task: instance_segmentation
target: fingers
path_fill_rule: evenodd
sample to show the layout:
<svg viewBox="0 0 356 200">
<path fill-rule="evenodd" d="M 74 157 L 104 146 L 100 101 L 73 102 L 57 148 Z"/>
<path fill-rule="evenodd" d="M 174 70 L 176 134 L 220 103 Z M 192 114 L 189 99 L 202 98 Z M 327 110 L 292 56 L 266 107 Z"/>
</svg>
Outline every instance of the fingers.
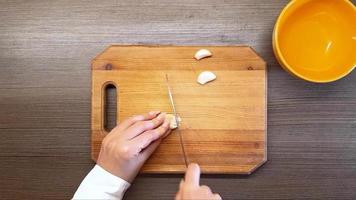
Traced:
<svg viewBox="0 0 356 200">
<path fill-rule="evenodd" d="M 195 163 L 190 163 L 188 167 L 185 176 L 185 184 L 187 184 L 191 186 L 194 186 L 199 187 L 200 175 L 200 169 L 199 165 Z"/>
<path fill-rule="evenodd" d="M 212 193 L 211 189 L 207 186 L 206 185 L 202 185 L 201 187 L 200 185 L 200 189 L 203 191 L 207 194 L 212 194 Z"/>
<path fill-rule="evenodd" d="M 222 200 L 222 198 L 219 194 L 215 193 L 213 194 L 214 200 Z"/>
<path fill-rule="evenodd" d="M 124 130 L 128 128 L 137 122 L 142 121 L 150 120 L 156 117 L 157 117 L 158 114 L 160 114 L 160 111 L 152 111 L 150 112 L 145 114 L 139 115 L 134 116 L 129 118 L 125 120 L 120 123 L 119 124 L 116 128 L 118 130 Z"/>
<path fill-rule="evenodd" d="M 179 189 L 183 188 L 184 184 L 184 180 L 181 180 L 179 185 Z"/>
<path fill-rule="evenodd" d="M 165 113 L 161 113 L 156 117 L 155 117 L 152 119 L 144 121 L 138 121 L 136 122 L 131 126 L 125 130 L 125 133 L 128 139 L 132 139 L 146 131 L 154 129 L 162 124 L 165 120 Z"/>
<path fill-rule="evenodd" d="M 131 140 L 134 147 L 136 147 L 140 152 L 143 148 L 144 149 L 149 146 L 152 142 L 160 138 L 164 138 L 163 137 L 169 129 L 169 124 L 168 120 L 165 120 L 163 124 L 155 129 L 146 131 Z"/>
<path fill-rule="evenodd" d="M 162 137 L 162 138 L 166 138 L 172 131 L 172 129 L 168 128 L 168 130 L 166 132 Z M 169 122 L 167 123 L 169 124 Z M 168 126 L 169 126 L 170 125 L 168 125 Z"/>
<path fill-rule="evenodd" d="M 181 192 L 184 186 L 184 181 L 183 178 L 180 182 L 178 192 L 176 193 L 175 200 L 181 200 L 182 199 L 181 194 L 182 196 L 182 192 Z"/>
<path fill-rule="evenodd" d="M 148 159 L 157 148 L 160 144 L 162 140 L 163 139 L 159 139 L 150 144 L 147 148 L 142 151 L 141 152 L 139 155 L 139 159 L 142 164 Z"/>
<path fill-rule="evenodd" d="M 176 199 L 207 199 L 218 200 L 222 200 L 221 196 L 220 195 L 216 193 L 212 193 L 211 189 L 207 186 L 205 185 L 199 186 L 200 172 L 200 168 L 198 164 L 192 163 L 188 166 L 188 168 L 185 175 L 185 180 L 181 180 L 179 187 L 179 189 L 175 197 Z"/>
<path fill-rule="evenodd" d="M 181 200 L 182 199 L 181 194 L 181 193 L 182 192 L 178 191 L 175 196 L 175 200 Z"/>
</svg>

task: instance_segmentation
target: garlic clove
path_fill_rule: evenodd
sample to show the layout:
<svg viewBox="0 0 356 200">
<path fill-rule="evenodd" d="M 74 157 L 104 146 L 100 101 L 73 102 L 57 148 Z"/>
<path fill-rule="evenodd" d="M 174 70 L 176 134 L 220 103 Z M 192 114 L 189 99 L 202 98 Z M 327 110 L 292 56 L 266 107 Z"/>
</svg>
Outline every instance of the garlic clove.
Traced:
<svg viewBox="0 0 356 200">
<path fill-rule="evenodd" d="M 170 129 L 174 129 L 178 127 L 178 126 L 177 121 L 178 121 L 179 123 L 181 122 L 181 118 L 178 116 L 177 115 L 177 120 L 176 122 L 176 116 L 175 116 L 172 114 L 166 114 L 166 119 L 170 122 L 169 126 L 170 124 Z"/>
<path fill-rule="evenodd" d="M 200 73 L 197 79 L 197 82 L 203 85 L 207 83 L 216 79 L 216 75 L 213 73 L 209 71 L 204 71 Z"/>
<path fill-rule="evenodd" d="M 197 61 L 198 60 L 208 57 L 212 56 L 212 54 L 209 50 L 205 49 L 199 49 L 201 50 L 197 51 L 194 57 Z"/>
</svg>

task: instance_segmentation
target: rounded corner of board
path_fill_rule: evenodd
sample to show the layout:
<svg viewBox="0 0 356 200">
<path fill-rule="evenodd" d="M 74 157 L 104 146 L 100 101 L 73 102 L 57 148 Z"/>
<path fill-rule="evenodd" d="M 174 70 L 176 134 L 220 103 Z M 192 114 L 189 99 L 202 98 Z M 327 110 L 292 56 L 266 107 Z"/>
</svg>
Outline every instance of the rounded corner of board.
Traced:
<svg viewBox="0 0 356 200">
<path fill-rule="evenodd" d="M 261 167 L 267 162 L 267 156 L 263 156 L 265 157 L 257 164 L 253 167 L 247 171 L 246 175 L 250 175 L 256 171 Z"/>
</svg>

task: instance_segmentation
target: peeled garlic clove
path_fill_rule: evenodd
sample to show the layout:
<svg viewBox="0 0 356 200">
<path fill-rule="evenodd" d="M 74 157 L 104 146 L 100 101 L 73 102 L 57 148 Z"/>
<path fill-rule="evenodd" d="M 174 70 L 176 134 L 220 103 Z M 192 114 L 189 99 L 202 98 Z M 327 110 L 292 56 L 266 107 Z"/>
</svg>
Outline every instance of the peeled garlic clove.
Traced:
<svg viewBox="0 0 356 200">
<path fill-rule="evenodd" d="M 180 122 L 181 122 L 181 118 L 178 116 L 176 121 L 176 116 L 172 114 L 166 114 L 166 118 L 170 123 L 170 129 L 174 129 L 178 127 L 177 121 Z"/>
<path fill-rule="evenodd" d="M 216 75 L 213 73 L 209 71 L 203 71 L 205 72 L 201 72 L 198 77 L 197 80 L 197 82 L 203 85 L 207 83 L 216 79 Z"/>
<path fill-rule="evenodd" d="M 201 50 L 197 51 L 194 57 L 197 61 L 198 60 L 208 57 L 212 56 L 212 54 L 209 50 L 205 49 L 199 49 Z"/>
</svg>

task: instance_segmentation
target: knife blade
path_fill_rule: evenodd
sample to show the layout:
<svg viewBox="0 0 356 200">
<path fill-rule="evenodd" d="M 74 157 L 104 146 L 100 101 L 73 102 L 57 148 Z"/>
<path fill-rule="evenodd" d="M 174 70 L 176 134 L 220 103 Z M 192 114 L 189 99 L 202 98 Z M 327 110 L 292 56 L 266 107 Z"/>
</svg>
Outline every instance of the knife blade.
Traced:
<svg viewBox="0 0 356 200">
<path fill-rule="evenodd" d="M 168 74 L 166 74 L 166 83 L 168 91 L 168 94 L 170 102 L 173 112 L 174 117 L 177 125 L 177 129 L 176 130 L 178 133 L 180 139 L 180 143 L 182 151 L 184 158 L 185 165 L 187 168 L 188 164 L 186 156 L 185 149 L 184 147 L 182 134 L 180 133 L 179 128 L 180 123 L 178 119 L 178 115 L 177 113 L 175 104 L 173 99 L 172 90 L 169 84 Z"/>
</svg>

